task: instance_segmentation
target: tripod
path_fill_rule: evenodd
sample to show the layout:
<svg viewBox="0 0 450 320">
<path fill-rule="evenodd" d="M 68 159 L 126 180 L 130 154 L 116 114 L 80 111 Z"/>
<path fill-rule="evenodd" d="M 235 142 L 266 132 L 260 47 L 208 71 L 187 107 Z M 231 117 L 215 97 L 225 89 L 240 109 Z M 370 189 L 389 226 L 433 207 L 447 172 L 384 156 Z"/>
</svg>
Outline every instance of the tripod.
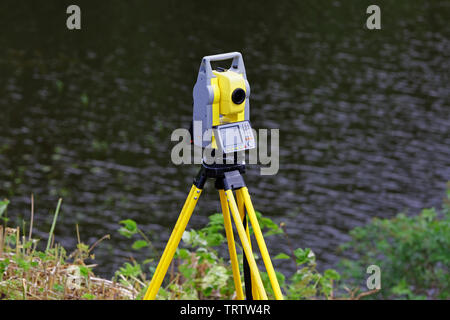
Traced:
<svg viewBox="0 0 450 320">
<path fill-rule="evenodd" d="M 242 175 L 245 171 L 245 164 L 224 164 L 208 165 L 204 163 L 196 177 L 167 244 L 145 295 L 144 300 L 151 300 L 155 298 L 170 265 L 183 233 L 198 201 L 207 179 L 215 179 L 215 186 L 218 191 L 224 219 L 224 223 L 237 299 L 242 301 L 244 297 L 240 274 L 230 214 L 233 218 L 244 252 L 244 271 L 246 298 L 250 300 L 255 299 L 268 300 L 252 250 L 248 226 L 247 215 L 251 223 L 260 252 L 276 299 L 281 301 L 283 298 L 269 254 L 245 183 Z M 236 200 L 232 192 L 236 192 Z"/>
</svg>

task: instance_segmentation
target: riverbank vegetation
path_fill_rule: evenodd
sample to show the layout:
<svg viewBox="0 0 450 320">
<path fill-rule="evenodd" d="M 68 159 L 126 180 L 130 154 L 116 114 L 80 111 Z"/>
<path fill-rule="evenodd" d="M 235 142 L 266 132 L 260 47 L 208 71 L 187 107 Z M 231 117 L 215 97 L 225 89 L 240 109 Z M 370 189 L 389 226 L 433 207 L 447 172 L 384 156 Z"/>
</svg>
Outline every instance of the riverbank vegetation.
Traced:
<svg viewBox="0 0 450 320">
<path fill-rule="evenodd" d="M 418 215 L 408 216 L 402 213 L 391 219 L 382 219 L 376 218 L 370 223 L 365 226 L 355 228 L 350 233 L 352 240 L 340 246 L 340 250 L 354 254 L 354 259 L 341 259 L 340 266 L 344 278 L 353 286 L 364 282 L 364 270 L 370 265 L 379 265 L 382 273 L 381 290 L 376 296 L 385 299 L 394 299 L 398 298 L 411 299 L 450 299 L 450 184 L 448 184 L 447 193 L 441 209 L 431 208 L 422 210 Z"/>
<path fill-rule="evenodd" d="M 450 299 L 450 278 L 449 273 L 450 255 L 450 184 L 441 209 L 425 209 L 419 214 L 414 216 L 398 215 L 391 219 L 375 219 L 363 226 L 350 231 L 351 241 L 340 246 L 344 256 L 353 256 L 341 260 L 338 271 L 331 268 L 319 273 L 313 251 L 307 248 L 290 248 L 289 252 L 276 254 L 272 260 L 284 259 L 293 261 L 297 269 L 289 277 L 277 271 L 279 282 L 286 299 Z M 155 269 L 159 257 L 153 248 L 152 243 L 135 221 L 129 219 L 121 221 L 117 232 L 130 240 L 131 250 L 149 250 L 152 254 L 148 260 L 125 262 L 110 280 L 95 276 L 95 268 L 102 267 L 85 262 L 95 260 L 93 253 L 96 246 L 107 240 L 107 235 L 91 245 L 81 243 L 79 233 L 76 249 L 69 253 L 56 241 L 53 234 L 61 204 L 61 198 L 57 205 L 45 248 L 39 249 L 39 240 L 33 237 L 33 209 L 29 227 L 8 227 L 7 200 L 0 201 L 0 217 L 2 221 L 0 228 L 0 299 L 141 299 Z M 232 272 L 227 259 L 220 255 L 218 248 L 226 243 L 222 214 L 213 214 L 204 228 L 185 232 L 163 285 L 158 294 L 157 299 L 235 299 Z M 266 237 L 284 237 L 291 244 L 282 224 L 278 225 L 258 213 L 258 219 Z M 365 269 L 370 265 L 378 265 L 381 271 L 381 289 L 368 290 L 364 284 L 368 276 Z M 260 272 L 270 299 L 274 297 L 266 272 Z M 242 265 L 242 253 L 238 258 Z"/>
</svg>

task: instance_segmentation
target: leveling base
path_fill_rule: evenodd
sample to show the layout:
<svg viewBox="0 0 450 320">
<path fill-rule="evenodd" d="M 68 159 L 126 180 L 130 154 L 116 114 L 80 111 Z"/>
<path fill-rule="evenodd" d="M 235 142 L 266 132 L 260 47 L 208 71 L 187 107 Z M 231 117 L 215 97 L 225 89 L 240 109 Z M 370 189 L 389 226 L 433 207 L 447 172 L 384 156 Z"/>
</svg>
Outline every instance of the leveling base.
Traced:
<svg viewBox="0 0 450 320">
<path fill-rule="evenodd" d="M 230 214 L 233 218 L 245 254 L 244 273 L 247 299 L 256 299 L 267 300 L 267 295 L 252 251 L 250 237 L 246 216 L 246 212 L 254 231 L 255 236 L 276 299 L 281 300 L 283 298 L 269 254 L 252 204 L 249 193 L 242 176 L 245 171 L 245 165 L 241 164 L 219 165 L 209 165 L 203 164 L 196 177 L 167 244 L 143 300 L 154 300 L 161 285 L 190 218 L 198 201 L 205 184 L 208 178 L 215 179 L 215 186 L 218 190 L 224 219 L 224 223 L 236 292 L 237 300 L 243 300 L 244 296 L 240 274 Z M 245 266 L 248 266 L 250 275 L 246 277 Z M 236 200 L 232 192 L 236 192 Z"/>
</svg>

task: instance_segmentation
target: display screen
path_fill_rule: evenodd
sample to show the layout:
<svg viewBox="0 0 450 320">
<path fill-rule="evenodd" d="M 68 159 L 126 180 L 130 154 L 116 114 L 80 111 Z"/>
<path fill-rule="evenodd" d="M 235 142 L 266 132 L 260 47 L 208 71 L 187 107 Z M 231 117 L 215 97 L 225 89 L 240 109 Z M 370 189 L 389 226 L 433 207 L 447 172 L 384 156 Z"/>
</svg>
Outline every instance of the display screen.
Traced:
<svg viewBox="0 0 450 320">
<path fill-rule="evenodd" d="M 237 126 L 233 126 L 225 128 L 221 130 L 221 137 L 223 142 L 223 146 L 226 148 L 231 146 L 235 146 L 241 144 L 242 144 L 242 140 L 238 124 Z"/>
</svg>

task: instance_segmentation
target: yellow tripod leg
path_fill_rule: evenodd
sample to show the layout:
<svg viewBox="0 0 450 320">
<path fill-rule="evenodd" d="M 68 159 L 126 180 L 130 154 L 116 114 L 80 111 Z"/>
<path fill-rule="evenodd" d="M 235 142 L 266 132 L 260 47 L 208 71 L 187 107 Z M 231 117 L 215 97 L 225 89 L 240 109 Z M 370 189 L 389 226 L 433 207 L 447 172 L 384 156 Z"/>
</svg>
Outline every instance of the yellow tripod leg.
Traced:
<svg viewBox="0 0 450 320">
<path fill-rule="evenodd" d="M 241 219 L 242 222 L 246 214 L 245 213 L 244 200 L 240 189 L 236 190 L 236 200 L 239 212 Z M 253 274 L 251 274 L 252 291 L 252 295 L 254 300 L 259 300 L 259 297 L 257 288 L 255 284 L 256 283 Z M 246 227 L 245 225 L 248 240 L 249 242 L 250 248 L 252 249 L 250 234 L 248 222 L 248 220 L 246 220 Z"/>
<path fill-rule="evenodd" d="M 259 297 L 264 300 L 267 300 L 268 298 L 266 293 L 259 273 L 258 268 L 251 249 L 249 243 L 243 224 L 241 220 L 235 199 L 231 190 L 226 190 L 225 192 L 232 215 L 244 250 L 245 254 L 248 259 L 249 264 L 251 273 L 254 274 L 257 290 L 258 288 Z"/>
<path fill-rule="evenodd" d="M 262 257 L 273 289 L 275 296 L 276 300 L 283 300 L 283 296 L 277 279 L 264 239 L 253 207 L 247 187 L 240 188 L 242 195 L 244 199 L 244 202 L 256 239 L 261 252 Z"/>
<path fill-rule="evenodd" d="M 193 185 L 180 214 L 162 256 L 145 295 L 143 300 L 154 300 L 158 291 L 167 272 L 167 270 L 172 260 L 181 238 L 200 196 L 202 190 Z"/>
<path fill-rule="evenodd" d="M 222 188 L 219 192 L 223 215 L 224 219 L 224 223 L 228 245 L 233 275 L 234 282 L 236 290 L 236 296 L 238 300 L 243 300 L 244 296 L 242 286 L 240 275 L 239 267 L 235 245 L 234 237 L 233 232 L 230 215 L 229 208 L 225 194 L 224 190 Z"/>
<path fill-rule="evenodd" d="M 178 218 L 172 233 L 176 230 L 178 230 L 180 225 L 183 221 L 184 220 L 180 218 L 182 214 L 186 209 L 189 204 L 190 201 L 195 189 L 195 188 L 194 184 L 191 188 L 181 211 L 179 218 Z M 157 273 L 159 265 L 163 265 L 165 260 L 166 260 L 167 256 L 163 253 L 157 268 L 155 272 L 155 274 Z M 168 242 L 165 247 L 171 247 L 174 240 L 174 237 L 171 236 L 168 241 Z"/>
</svg>

